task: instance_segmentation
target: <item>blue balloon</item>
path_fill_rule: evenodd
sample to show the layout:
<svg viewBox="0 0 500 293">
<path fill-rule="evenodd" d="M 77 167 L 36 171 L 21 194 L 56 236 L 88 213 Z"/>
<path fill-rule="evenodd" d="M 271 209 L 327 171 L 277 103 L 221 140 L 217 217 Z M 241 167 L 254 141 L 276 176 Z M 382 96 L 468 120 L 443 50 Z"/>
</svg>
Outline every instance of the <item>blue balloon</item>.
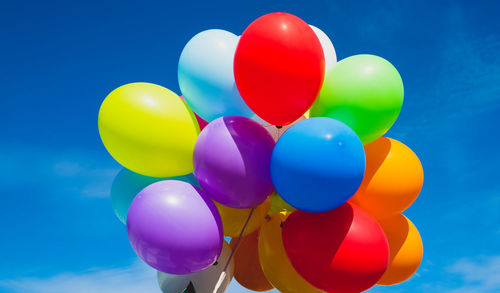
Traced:
<svg viewBox="0 0 500 293">
<path fill-rule="evenodd" d="M 194 36 L 186 45 L 181 54 L 178 66 L 178 79 L 180 88 L 183 95 L 190 108 L 199 116 L 208 122 L 212 121 L 223 116 L 235 115 L 249 117 L 254 115 L 241 97 L 236 86 L 233 71 L 233 61 L 235 52 L 239 37 L 227 31 L 214 29 L 201 32 Z"/>
<path fill-rule="evenodd" d="M 363 146 L 359 138 L 351 128 L 339 121 L 330 118 L 316 117 L 301 121 L 289 128 L 279 139 L 273 151 L 271 162 L 271 175 L 272 181 L 278 193 L 287 203 L 298 209 L 309 212 L 324 212 L 337 208 L 346 202 L 358 189 L 362 181 L 365 170 L 365 155 Z"/>
<path fill-rule="evenodd" d="M 162 180 L 180 180 L 199 187 L 199 185 L 194 175 L 190 174 L 182 176 L 166 178 L 160 178 L 145 176 L 135 173 L 125 168 L 123 168 L 115 178 L 112 184 L 110 195 L 112 207 L 119 220 L 126 225 L 126 221 L 128 210 L 135 196 L 143 189 L 149 185 Z"/>
</svg>

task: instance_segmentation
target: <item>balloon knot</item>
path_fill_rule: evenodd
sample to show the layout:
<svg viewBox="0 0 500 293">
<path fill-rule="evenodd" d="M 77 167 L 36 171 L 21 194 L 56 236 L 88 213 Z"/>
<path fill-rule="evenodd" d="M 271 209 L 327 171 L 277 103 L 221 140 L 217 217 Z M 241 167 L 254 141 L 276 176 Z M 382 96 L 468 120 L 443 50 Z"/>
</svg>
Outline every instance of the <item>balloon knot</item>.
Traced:
<svg viewBox="0 0 500 293">
<path fill-rule="evenodd" d="M 276 126 L 277 129 L 280 129 L 284 126 Z"/>
<path fill-rule="evenodd" d="M 218 261 L 215 261 L 213 265 L 215 266 L 218 265 Z"/>
<path fill-rule="evenodd" d="M 283 220 L 280 224 L 280 227 L 283 228 L 284 221 L 283 223 Z"/>
</svg>

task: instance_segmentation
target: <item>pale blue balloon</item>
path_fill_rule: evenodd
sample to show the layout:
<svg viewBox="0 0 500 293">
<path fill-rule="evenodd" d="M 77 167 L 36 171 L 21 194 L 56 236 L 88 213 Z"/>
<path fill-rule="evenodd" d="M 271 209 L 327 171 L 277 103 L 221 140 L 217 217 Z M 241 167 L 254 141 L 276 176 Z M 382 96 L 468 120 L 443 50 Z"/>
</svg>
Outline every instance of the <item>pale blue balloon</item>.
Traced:
<svg viewBox="0 0 500 293">
<path fill-rule="evenodd" d="M 202 118 L 209 122 L 223 116 L 235 115 L 249 117 L 254 115 L 243 100 L 239 93 L 235 83 L 233 68 L 233 60 L 239 37 L 227 31 L 216 29 L 201 32 L 194 36 L 186 45 L 181 54 L 178 67 L 178 79 L 180 88 L 183 96 L 191 109 Z"/>
<path fill-rule="evenodd" d="M 110 195 L 112 207 L 119 220 L 126 225 L 126 221 L 128 210 L 135 196 L 143 189 L 149 185 L 162 180 L 178 180 L 186 182 L 199 187 L 199 185 L 193 174 L 190 174 L 182 176 L 165 178 L 159 178 L 146 176 L 135 173 L 125 168 L 123 168 L 115 178 L 112 184 Z"/>
</svg>

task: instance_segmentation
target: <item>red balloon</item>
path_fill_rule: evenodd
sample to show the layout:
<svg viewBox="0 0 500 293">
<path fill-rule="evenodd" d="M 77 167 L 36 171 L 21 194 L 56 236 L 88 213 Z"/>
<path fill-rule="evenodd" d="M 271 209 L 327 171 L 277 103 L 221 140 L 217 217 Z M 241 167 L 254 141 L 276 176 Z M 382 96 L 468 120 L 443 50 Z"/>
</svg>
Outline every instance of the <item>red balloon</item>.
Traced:
<svg viewBox="0 0 500 293">
<path fill-rule="evenodd" d="M 319 40 L 309 25 L 299 18 L 293 15 L 285 13 L 270 13 L 259 18 L 249 25 L 241 36 L 235 53 L 234 66 L 235 81 L 240 94 L 249 107 L 262 119 L 274 125 L 282 126 L 293 122 L 303 115 L 311 106 L 317 97 L 323 83 L 325 63 L 323 51 Z"/>
<path fill-rule="evenodd" d="M 361 292 L 373 286 L 382 276 L 387 268 L 389 255 L 388 242 L 382 229 L 374 218 L 356 206 L 346 203 L 338 208 L 324 213 L 309 213 L 301 211 L 296 211 L 288 217 L 283 226 L 283 239 L 284 247 L 291 262 L 295 269 L 303 278 L 314 286 L 326 292 Z"/>
</svg>

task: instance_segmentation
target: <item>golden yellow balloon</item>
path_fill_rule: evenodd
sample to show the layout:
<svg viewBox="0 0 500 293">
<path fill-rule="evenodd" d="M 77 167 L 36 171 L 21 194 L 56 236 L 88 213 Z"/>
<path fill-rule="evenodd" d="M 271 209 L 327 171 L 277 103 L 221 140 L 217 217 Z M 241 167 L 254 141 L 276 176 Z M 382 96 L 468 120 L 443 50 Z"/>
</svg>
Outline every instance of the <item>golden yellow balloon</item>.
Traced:
<svg viewBox="0 0 500 293">
<path fill-rule="evenodd" d="M 221 216 L 223 227 L 224 232 L 224 236 L 233 237 L 238 237 L 249 215 L 251 208 L 245 209 L 241 209 L 231 208 L 223 205 L 214 201 Z M 263 224 L 268 213 L 270 208 L 270 199 L 268 199 L 256 207 L 244 231 L 243 236 L 247 235 L 255 231 Z"/>
<path fill-rule="evenodd" d="M 163 87 L 148 83 L 132 83 L 121 86 L 110 93 L 103 102 L 99 111 L 98 124 L 100 135 L 104 145 L 113 158 L 126 168 L 140 174 L 153 177 L 168 177 L 184 175 L 193 172 L 192 156 L 195 142 L 200 131 L 195 116 L 178 95 Z"/>
<path fill-rule="evenodd" d="M 322 291 L 312 286 L 297 273 L 289 260 L 283 245 L 281 223 L 285 221 L 287 214 L 283 213 L 278 213 L 270 216 L 270 220 L 265 222 L 260 229 L 258 247 L 260 263 L 265 276 L 272 285 L 281 292 L 288 293 L 320 293 Z"/>
<path fill-rule="evenodd" d="M 389 244 L 389 264 L 386 271 L 377 284 L 382 285 L 392 285 L 400 283 L 411 277 L 417 270 L 421 262 L 423 255 L 423 244 L 419 232 L 412 222 L 403 215 L 398 214 L 396 215 L 379 221 L 379 222 L 385 233 Z"/>
<path fill-rule="evenodd" d="M 296 209 L 291 206 L 287 203 L 278 195 L 276 191 L 272 193 L 270 197 L 271 205 L 269 212 L 270 215 L 277 213 L 286 212 L 292 212 L 296 210 Z"/>
</svg>

